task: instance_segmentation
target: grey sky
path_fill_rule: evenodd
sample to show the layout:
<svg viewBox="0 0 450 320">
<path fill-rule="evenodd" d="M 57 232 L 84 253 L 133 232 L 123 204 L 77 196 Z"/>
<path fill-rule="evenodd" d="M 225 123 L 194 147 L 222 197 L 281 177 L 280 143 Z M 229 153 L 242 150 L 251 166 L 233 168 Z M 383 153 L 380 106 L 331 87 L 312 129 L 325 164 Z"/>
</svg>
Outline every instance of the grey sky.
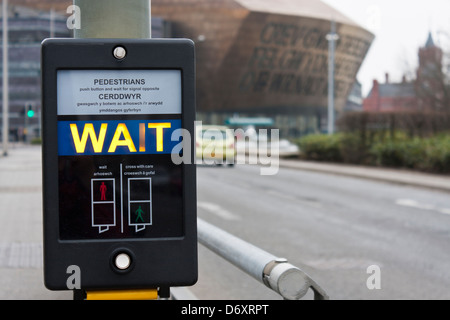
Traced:
<svg viewBox="0 0 450 320">
<path fill-rule="evenodd" d="M 363 64 L 357 77 L 363 86 L 363 95 L 366 95 L 371 88 L 373 79 L 384 82 L 386 72 L 389 72 L 391 81 L 401 81 L 403 74 L 408 73 L 414 75 L 418 62 L 418 49 L 425 44 L 429 32 L 431 31 L 436 44 L 440 44 L 444 50 L 450 51 L 450 0 L 444 0 L 322 0 L 324 2 L 334 7 L 362 26 L 375 34 L 376 38 Z"/>
</svg>

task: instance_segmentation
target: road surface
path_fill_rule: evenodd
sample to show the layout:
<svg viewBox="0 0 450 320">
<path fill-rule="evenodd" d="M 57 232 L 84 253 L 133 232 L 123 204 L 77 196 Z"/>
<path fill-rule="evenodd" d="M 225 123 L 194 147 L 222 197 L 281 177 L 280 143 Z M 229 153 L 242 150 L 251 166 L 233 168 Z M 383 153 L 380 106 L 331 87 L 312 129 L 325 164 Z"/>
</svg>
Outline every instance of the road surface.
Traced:
<svg viewBox="0 0 450 320">
<path fill-rule="evenodd" d="M 353 178 L 281 168 L 276 176 L 261 176 L 259 167 L 244 165 L 234 168 L 198 167 L 198 213 L 199 217 L 278 256 L 285 257 L 293 264 L 303 269 L 326 290 L 331 299 L 450 299 L 450 198 L 448 193 Z M 254 280 L 212 253 L 200 246 L 200 281 L 192 290 L 199 298 L 224 299 L 270 299 L 278 297 Z M 381 273 L 381 289 L 369 290 L 366 283 L 373 271 L 369 275 L 368 268 L 373 265 L 378 266 Z"/>
</svg>

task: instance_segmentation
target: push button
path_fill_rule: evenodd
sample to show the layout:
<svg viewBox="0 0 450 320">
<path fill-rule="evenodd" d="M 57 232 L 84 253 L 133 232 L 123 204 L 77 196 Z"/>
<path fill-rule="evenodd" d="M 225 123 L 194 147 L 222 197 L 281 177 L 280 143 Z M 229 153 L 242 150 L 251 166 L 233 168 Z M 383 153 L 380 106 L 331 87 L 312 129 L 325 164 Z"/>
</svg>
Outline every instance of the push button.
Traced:
<svg viewBox="0 0 450 320">
<path fill-rule="evenodd" d="M 116 267 L 120 270 L 126 270 L 130 267 L 131 263 L 131 258 L 128 254 L 124 253 L 121 253 L 117 255 L 114 261 Z"/>
<path fill-rule="evenodd" d="M 136 259 L 134 253 L 130 250 L 126 248 L 118 248 L 112 252 L 110 256 L 110 266 L 114 272 L 121 274 L 125 274 L 131 272 L 134 267 L 136 263 Z"/>
</svg>

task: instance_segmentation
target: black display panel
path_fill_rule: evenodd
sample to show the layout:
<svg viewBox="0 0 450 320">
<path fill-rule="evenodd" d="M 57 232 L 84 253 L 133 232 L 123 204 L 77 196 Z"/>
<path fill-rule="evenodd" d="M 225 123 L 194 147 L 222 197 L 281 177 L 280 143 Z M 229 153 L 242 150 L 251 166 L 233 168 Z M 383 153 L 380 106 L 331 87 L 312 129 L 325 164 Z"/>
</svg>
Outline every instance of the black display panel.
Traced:
<svg viewBox="0 0 450 320">
<path fill-rule="evenodd" d="M 183 237 L 182 168 L 171 161 L 171 155 L 180 140 L 172 137 L 173 132 L 182 128 L 181 70 L 57 70 L 58 147 L 60 239 L 67 240 Z"/>
</svg>

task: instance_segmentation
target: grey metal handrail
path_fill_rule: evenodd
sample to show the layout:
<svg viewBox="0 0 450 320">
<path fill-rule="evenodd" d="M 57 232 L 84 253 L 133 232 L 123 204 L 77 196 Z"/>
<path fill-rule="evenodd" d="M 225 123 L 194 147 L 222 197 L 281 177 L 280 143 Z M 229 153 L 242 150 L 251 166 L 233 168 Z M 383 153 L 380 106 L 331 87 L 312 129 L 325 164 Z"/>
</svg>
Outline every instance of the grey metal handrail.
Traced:
<svg viewBox="0 0 450 320">
<path fill-rule="evenodd" d="M 314 291 L 314 300 L 328 300 L 329 298 L 325 291 L 309 276 L 299 268 L 289 263 L 286 259 L 277 257 L 227 232 L 200 219 L 197 220 L 198 234 L 198 241 L 203 245 L 209 249 L 279 294 L 286 300 L 298 300 L 305 296 L 310 288 Z"/>
</svg>

